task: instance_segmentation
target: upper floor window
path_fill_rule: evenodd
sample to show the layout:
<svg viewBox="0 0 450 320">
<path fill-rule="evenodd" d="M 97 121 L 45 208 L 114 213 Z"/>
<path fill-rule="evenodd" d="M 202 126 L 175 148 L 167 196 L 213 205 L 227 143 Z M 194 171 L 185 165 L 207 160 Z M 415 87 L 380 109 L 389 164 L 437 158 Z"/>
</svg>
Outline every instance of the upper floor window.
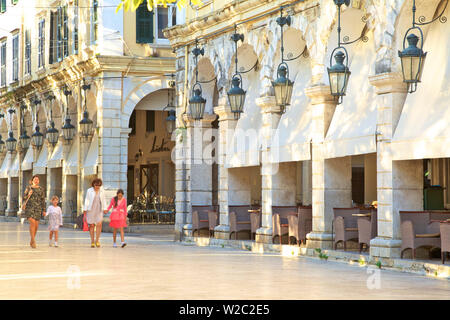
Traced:
<svg viewBox="0 0 450 320">
<path fill-rule="evenodd" d="M 155 111 L 153 110 L 146 110 L 146 132 L 154 132 L 155 130 Z"/>
<path fill-rule="evenodd" d="M 72 23 L 73 27 L 72 32 L 72 52 L 75 54 L 79 53 L 78 52 L 78 32 L 79 12 L 79 7 L 78 0 L 75 0 L 73 4 L 73 19 Z"/>
<path fill-rule="evenodd" d="M 45 48 L 45 19 L 41 19 L 39 22 L 38 29 L 38 68 L 40 68 L 44 66 L 45 62 L 44 58 Z"/>
<path fill-rule="evenodd" d="M 62 61 L 63 58 L 68 56 L 68 21 L 67 6 L 62 7 L 58 7 L 56 12 L 50 12 L 50 38 L 49 59 L 49 63 L 51 64 L 58 61 Z"/>
<path fill-rule="evenodd" d="M 136 11 L 136 43 L 169 43 L 167 39 L 164 37 L 163 30 L 176 24 L 176 6 L 168 4 L 166 8 L 159 6 L 152 11 L 147 10 L 147 2 L 145 1 Z"/>
<path fill-rule="evenodd" d="M 164 42 L 168 42 L 168 39 L 164 36 L 163 31 L 165 29 L 172 26 L 176 25 L 176 6 L 174 5 L 169 5 L 165 8 L 161 6 L 160 6 L 156 8 L 156 14 L 157 20 L 156 18 L 157 31 L 156 35 L 157 41 Z"/>
<path fill-rule="evenodd" d="M 0 43 L 0 87 L 2 87 L 6 86 L 6 40 Z"/>
<path fill-rule="evenodd" d="M 13 35 L 12 44 L 12 82 L 18 81 L 19 79 L 19 34 Z"/>
<path fill-rule="evenodd" d="M 29 29 L 25 31 L 25 74 L 31 74 L 31 30 Z"/>
<path fill-rule="evenodd" d="M 92 0 L 91 15 L 91 44 L 95 44 L 98 39 L 98 0 Z"/>
</svg>

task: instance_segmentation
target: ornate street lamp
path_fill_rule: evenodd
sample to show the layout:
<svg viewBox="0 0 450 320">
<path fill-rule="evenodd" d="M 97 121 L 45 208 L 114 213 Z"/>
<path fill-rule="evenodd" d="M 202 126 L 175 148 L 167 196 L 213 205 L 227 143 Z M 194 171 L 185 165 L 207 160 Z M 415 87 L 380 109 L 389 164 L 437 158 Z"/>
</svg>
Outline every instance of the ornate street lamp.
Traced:
<svg viewBox="0 0 450 320">
<path fill-rule="evenodd" d="M 35 114 L 36 124 L 35 131 L 32 135 L 31 139 L 31 143 L 34 148 L 39 150 L 42 146 L 43 145 L 44 137 L 40 130 L 38 123 L 38 105 L 42 102 L 36 98 L 35 99 L 33 102 L 35 106 Z"/>
<path fill-rule="evenodd" d="M 3 154 L 5 151 L 5 143 L 2 139 L 1 133 L 0 135 L 0 154 Z M 0 114 L 0 118 L 4 118 L 4 114 Z"/>
<path fill-rule="evenodd" d="M 398 52 L 401 61 L 403 81 L 408 84 L 408 92 L 411 93 L 415 92 L 417 88 L 417 83 L 421 82 L 421 78 L 427 52 L 423 52 L 423 33 L 421 29 L 418 25 L 426 25 L 438 20 L 442 23 L 446 23 L 447 19 L 443 14 L 445 11 L 449 1 L 447 0 L 440 14 L 430 21 L 425 22 L 425 16 L 420 16 L 417 23 L 415 17 L 416 9 L 415 0 L 413 0 L 412 13 L 412 27 L 406 31 L 403 42 L 403 50 Z M 420 35 L 420 37 L 411 32 L 416 29 Z M 420 39 L 420 47 L 417 46 Z M 406 40 L 408 43 L 408 47 L 406 47 Z"/>
<path fill-rule="evenodd" d="M 202 89 L 200 84 L 198 80 L 198 55 L 204 55 L 204 49 L 199 49 L 197 45 L 198 45 L 198 41 L 196 39 L 196 46 L 192 52 L 195 56 L 196 70 L 196 81 L 192 89 L 193 95 L 189 101 L 190 113 L 195 120 L 199 120 L 203 118 L 205 108 L 206 100 L 202 96 Z"/>
<path fill-rule="evenodd" d="M 93 120 L 89 119 L 89 115 L 87 107 L 87 90 L 90 90 L 91 86 L 91 84 L 87 85 L 84 80 L 84 85 L 83 83 L 82 88 L 84 92 L 84 101 L 85 99 L 84 106 L 83 118 L 79 123 L 82 137 L 87 138 L 91 136 L 92 134 L 93 124 Z"/>
<path fill-rule="evenodd" d="M 286 23 L 289 27 L 291 24 L 291 16 L 283 17 L 281 8 L 280 12 L 281 16 L 276 20 L 281 29 L 281 62 L 278 66 L 277 71 L 277 79 L 271 83 L 274 89 L 276 105 L 280 107 L 280 112 L 284 113 L 286 109 L 286 106 L 290 105 L 292 94 L 294 82 L 289 79 L 289 68 L 284 58 L 284 49 L 283 28 Z"/>
<path fill-rule="evenodd" d="M 338 104 L 342 103 L 343 97 L 346 94 L 346 90 L 351 72 L 349 71 L 348 64 L 348 55 L 347 51 L 343 45 L 346 44 L 341 42 L 341 35 L 340 37 L 341 29 L 340 19 L 341 15 L 341 6 L 344 4 L 349 6 L 351 0 L 333 0 L 338 8 L 338 45 L 332 52 L 330 56 L 330 68 L 327 68 L 329 78 L 331 95 L 337 98 Z M 335 59 L 335 63 L 336 64 L 332 65 L 332 60 L 333 56 Z"/>
<path fill-rule="evenodd" d="M 168 108 L 168 116 L 166 119 L 166 129 L 170 136 L 171 135 L 175 129 L 176 125 L 176 108 L 173 101 L 173 94 L 175 90 L 175 86 L 176 84 L 173 78 L 174 75 L 172 73 L 172 79 L 173 80 L 169 81 L 169 87 L 172 89 L 168 89 L 168 103 L 166 107 L 162 110 L 164 111 Z"/>
<path fill-rule="evenodd" d="M 27 107 L 25 106 L 27 105 L 22 104 L 21 107 L 22 112 L 21 113 L 21 129 L 22 133 L 20 137 L 19 138 L 19 148 L 23 151 L 27 150 L 30 144 L 31 140 L 31 139 L 27 134 L 26 129 L 24 125 L 24 113 Z"/>
<path fill-rule="evenodd" d="M 63 92 L 66 98 L 66 104 L 65 119 L 65 123 L 62 127 L 62 131 L 64 140 L 66 143 L 70 143 L 72 141 L 75 134 L 76 128 L 71 124 L 71 120 L 69 116 L 68 99 L 68 97 L 72 92 L 68 90 L 66 86 L 65 86 L 63 90 Z"/>
<path fill-rule="evenodd" d="M 46 137 L 48 141 L 53 147 L 57 144 L 59 137 L 59 132 L 55 127 L 55 126 L 52 115 L 52 107 L 53 101 L 55 98 L 55 96 L 51 94 L 46 99 L 50 101 L 50 126 L 47 130 L 46 135 Z"/>
<path fill-rule="evenodd" d="M 12 114 L 15 113 L 15 110 L 11 108 L 7 111 L 10 113 L 10 128 L 9 137 L 6 141 L 6 145 L 7 151 L 12 152 L 16 151 L 17 141 L 14 137 L 13 131 L 12 128 Z"/>
<path fill-rule="evenodd" d="M 237 43 L 239 40 L 244 41 L 244 35 L 236 33 L 236 24 L 235 27 L 235 33 L 231 36 L 231 40 L 235 42 L 235 73 L 232 78 L 232 86 L 227 93 L 231 111 L 234 115 L 234 119 L 239 119 L 244 107 L 246 92 L 242 88 L 242 77 L 238 70 L 238 60 Z"/>
</svg>

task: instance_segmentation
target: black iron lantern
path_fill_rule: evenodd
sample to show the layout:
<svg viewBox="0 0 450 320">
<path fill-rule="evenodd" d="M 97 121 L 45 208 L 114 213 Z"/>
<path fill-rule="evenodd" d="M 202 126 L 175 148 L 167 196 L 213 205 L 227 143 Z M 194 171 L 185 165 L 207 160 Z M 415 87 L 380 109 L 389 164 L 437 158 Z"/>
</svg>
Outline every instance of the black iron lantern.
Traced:
<svg viewBox="0 0 450 320">
<path fill-rule="evenodd" d="M 446 23 L 447 19 L 443 14 L 445 11 L 448 4 L 448 1 L 447 1 L 440 14 L 430 21 L 426 22 L 423 16 L 419 17 L 419 22 L 415 22 L 415 15 L 416 9 L 415 0 L 413 0 L 412 13 L 412 27 L 406 31 L 403 41 L 403 50 L 398 52 L 398 56 L 400 57 L 402 69 L 403 81 L 408 84 L 408 92 L 411 93 L 415 92 L 417 88 L 417 83 L 421 82 L 421 78 L 427 52 L 423 52 L 423 42 L 424 38 L 422 29 L 416 25 L 426 25 L 438 20 L 442 23 Z M 420 37 L 413 33 L 415 29 L 420 35 Z M 420 39 L 420 47 L 417 46 Z M 408 42 L 408 47 L 406 47 L 406 42 Z"/>
<path fill-rule="evenodd" d="M 6 149 L 5 143 L 2 139 L 2 137 L 0 134 L 0 154 L 3 154 L 5 151 L 5 147 Z"/>
<path fill-rule="evenodd" d="M 6 141 L 6 145 L 7 151 L 12 152 L 16 151 L 17 141 L 14 137 L 14 135 L 12 131 L 9 132 L 9 137 Z"/>
<path fill-rule="evenodd" d="M 9 109 L 8 111 L 10 115 L 10 130 L 8 139 L 6 139 L 6 143 L 5 141 L 7 151 L 12 152 L 16 151 L 17 144 L 17 140 L 14 137 L 14 135 L 12 129 L 12 114 L 16 112 L 15 111 L 14 109 Z"/>
<path fill-rule="evenodd" d="M 19 138 L 19 146 L 20 150 L 25 151 L 29 147 L 31 139 L 27 134 L 24 124 L 24 113 L 26 109 L 26 105 L 22 104 L 21 107 L 22 112 L 21 115 L 21 129 L 22 133 Z"/>
<path fill-rule="evenodd" d="M 65 122 L 61 129 L 62 129 L 62 131 L 63 137 L 66 143 L 72 142 L 74 135 L 75 137 L 76 129 L 71 123 L 71 120 L 69 116 L 68 108 L 68 96 L 72 93 L 65 86 L 63 92 L 66 97 L 66 103 Z"/>
<path fill-rule="evenodd" d="M 58 142 L 59 136 L 59 132 L 55 127 L 54 121 L 52 119 L 50 126 L 47 130 L 46 135 L 46 137 L 49 143 L 54 147 Z"/>
<path fill-rule="evenodd" d="M 238 70 L 238 60 L 237 43 L 240 39 L 240 41 L 244 41 L 244 34 L 237 34 L 237 27 L 235 24 L 235 32 L 230 39 L 235 42 L 235 73 L 232 78 L 230 90 L 227 93 L 231 111 L 233 114 L 235 119 L 239 119 L 244 107 L 246 92 L 242 88 L 242 77 Z"/>
<path fill-rule="evenodd" d="M 176 125 L 176 111 L 173 109 L 172 109 L 168 111 L 168 116 L 166 119 L 166 129 L 169 134 L 172 134 L 175 129 Z"/>
<path fill-rule="evenodd" d="M 55 126 L 52 115 L 52 103 L 55 98 L 53 95 L 49 95 L 47 99 L 48 100 L 50 101 L 50 126 L 47 130 L 46 135 L 46 137 L 48 141 L 53 147 L 57 144 L 59 137 L 59 132 L 55 127 Z"/>
<path fill-rule="evenodd" d="M 242 80 L 242 79 L 239 73 L 233 77 L 232 82 L 232 86 L 228 92 L 228 98 L 231 110 L 231 111 L 234 115 L 235 119 L 238 119 L 243 111 L 244 103 L 245 103 L 246 91 L 243 90 L 241 86 Z"/>
<path fill-rule="evenodd" d="M 401 60 L 403 80 L 410 85 L 416 84 L 420 82 L 424 64 L 426 56 L 426 52 L 424 53 L 422 49 L 417 47 L 419 39 L 415 34 L 412 33 L 406 37 L 408 42 L 409 46 L 402 51 L 399 51 L 398 54 Z"/>
<path fill-rule="evenodd" d="M 330 86 L 331 95 L 337 99 L 337 104 L 341 104 L 345 95 L 349 79 L 351 73 L 348 67 L 348 55 L 347 51 L 343 45 L 348 44 L 355 42 L 356 41 L 345 42 L 341 42 L 341 26 L 340 21 L 341 11 L 341 7 L 344 3 L 348 7 L 350 3 L 350 0 L 334 0 L 336 6 L 338 6 L 338 45 L 332 52 L 330 56 L 330 66 L 331 67 L 327 68 Z M 335 60 L 335 65 L 332 64 L 333 57 Z"/>
<path fill-rule="evenodd" d="M 89 118 L 89 114 L 87 108 L 87 93 L 86 91 L 91 88 L 91 85 L 83 84 L 82 88 L 84 92 L 84 100 L 85 98 L 83 117 L 81 121 L 79 123 L 81 131 L 81 135 L 85 138 L 87 138 L 92 135 L 93 125 L 93 121 Z"/>
<path fill-rule="evenodd" d="M 198 42 L 196 39 L 196 46 L 192 52 L 195 56 L 196 70 L 196 81 L 192 89 L 192 93 L 193 95 L 189 101 L 190 115 L 196 120 L 201 120 L 203 117 L 206 103 L 206 99 L 202 98 L 202 89 L 200 84 L 198 80 L 198 58 L 199 54 L 204 55 L 204 49 L 198 49 Z"/>
<path fill-rule="evenodd" d="M 277 76 L 278 78 L 274 81 L 272 81 L 272 85 L 274 89 L 276 105 L 281 108 L 280 112 L 284 114 L 286 106 L 290 105 L 292 94 L 294 82 L 289 79 L 289 71 L 288 67 L 286 63 L 282 62 L 278 67 L 277 72 Z"/>
<path fill-rule="evenodd" d="M 191 116 L 196 120 L 201 120 L 203 117 L 204 112 L 206 103 L 206 98 L 205 100 L 202 96 L 202 92 L 201 87 L 199 83 L 195 83 L 193 91 L 194 96 L 189 100 L 190 112 Z M 195 87 L 198 86 L 197 90 Z"/>
<path fill-rule="evenodd" d="M 35 131 L 32 135 L 31 140 L 31 144 L 32 144 L 34 148 L 39 149 L 43 146 L 44 139 L 44 135 L 40 132 L 40 128 L 39 125 L 36 125 Z"/>
<path fill-rule="evenodd" d="M 291 24 L 291 16 L 283 17 L 281 9 L 281 16 L 276 20 L 281 29 L 281 62 L 277 68 L 277 79 L 271 82 L 274 90 L 275 96 L 276 105 L 280 107 L 280 112 L 284 113 L 286 109 L 286 106 L 290 105 L 292 94 L 294 82 L 289 79 L 289 67 L 285 61 L 284 54 L 284 47 L 283 28 L 286 23 L 289 27 Z"/>
<path fill-rule="evenodd" d="M 345 55 L 342 51 L 338 51 L 334 56 L 336 63 L 329 68 L 327 68 L 328 70 L 329 81 L 330 85 L 331 94 L 339 99 L 343 99 L 341 97 L 345 96 L 348 82 L 351 73 L 347 65 L 344 65 L 344 60 L 348 61 Z M 344 50 L 346 48 L 341 48 Z"/>
<path fill-rule="evenodd" d="M 27 134 L 26 130 L 24 129 L 22 134 L 19 138 L 19 145 L 22 150 L 24 150 L 28 149 L 29 145 L 30 145 L 31 139 Z"/>
</svg>

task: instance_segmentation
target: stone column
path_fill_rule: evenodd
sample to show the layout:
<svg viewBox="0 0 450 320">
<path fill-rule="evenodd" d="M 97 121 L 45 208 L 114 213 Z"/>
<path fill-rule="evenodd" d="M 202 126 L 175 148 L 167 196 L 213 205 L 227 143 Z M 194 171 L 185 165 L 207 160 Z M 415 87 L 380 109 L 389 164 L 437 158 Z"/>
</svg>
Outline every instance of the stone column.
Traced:
<svg viewBox="0 0 450 320">
<path fill-rule="evenodd" d="M 187 140 L 187 154 L 186 158 L 187 184 L 187 200 L 191 205 L 212 205 L 212 149 L 211 132 L 212 134 L 211 124 L 216 118 L 216 114 L 204 114 L 203 120 L 195 120 L 189 115 L 185 113 L 184 118 L 187 128 L 186 136 Z M 186 225 L 183 227 L 185 235 L 191 235 L 192 231 L 192 209 L 188 208 L 186 220 Z"/>
<path fill-rule="evenodd" d="M 17 183 L 13 181 L 13 179 L 9 174 L 8 176 L 8 182 L 7 203 L 7 209 L 5 213 L 5 216 L 15 216 L 17 212 L 15 208 L 15 204 L 13 200 L 14 198 L 18 196 L 18 188 Z M 12 168 L 14 159 L 17 153 L 16 151 L 10 153 L 8 168 Z"/>
<path fill-rule="evenodd" d="M 333 236 L 332 231 L 333 207 L 346 207 L 351 205 L 351 187 L 348 186 L 348 179 L 351 184 L 351 158 L 349 157 L 325 160 L 324 155 L 324 147 L 323 143 L 334 113 L 336 106 L 336 100 L 331 96 L 329 86 L 321 85 L 308 88 L 304 91 L 311 100 L 312 108 L 312 195 L 313 221 L 313 231 L 307 235 L 307 246 L 310 248 L 321 248 L 328 249 L 332 248 L 332 242 Z"/>
<path fill-rule="evenodd" d="M 99 177 L 103 182 L 103 186 L 108 196 L 114 196 L 119 188 L 122 188 L 126 195 L 127 158 L 125 163 L 122 163 L 122 152 L 127 155 L 127 151 L 123 152 L 125 147 L 122 140 L 123 138 L 127 139 L 126 134 L 123 134 L 123 129 L 121 128 L 122 82 L 120 78 L 108 79 L 103 81 L 103 87 L 98 87 L 97 95 L 102 94 L 102 100 L 101 106 L 97 113 L 97 124 L 99 128 L 99 157 L 98 161 L 99 169 Z M 105 73 L 105 76 L 117 76 L 117 73 Z"/>
<path fill-rule="evenodd" d="M 71 222 L 72 216 L 71 208 L 69 205 L 70 196 L 73 192 L 74 188 L 76 189 L 76 185 L 72 185 L 68 180 L 68 176 L 65 174 L 64 169 L 65 163 L 68 158 L 69 154 L 72 144 L 72 142 L 66 142 L 63 138 L 61 142 L 63 144 L 63 148 L 62 157 L 63 161 L 62 166 L 62 191 L 61 195 L 62 199 L 62 206 L 63 222 Z"/>
<path fill-rule="evenodd" d="M 47 179 L 46 198 L 46 202 L 47 208 L 51 203 L 51 198 L 54 194 L 55 196 L 56 182 L 56 176 L 52 173 L 55 171 L 48 167 L 47 167 L 46 171 L 47 175 Z M 50 143 L 47 142 L 47 146 L 43 146 L 48 148 L 48 152 L 47 163 L 51 158 L 56 146 L 56 144 L 54 148 Z"/>
<path fill-rule="evenodd" d="M 423 194 L 417 192 L 419 184 L 423 183 L 422 176 L 419 183 L 417 179 L 418 169 L 422 166 L 416 161 L 393 162 L 390 143 L 399 120 L 407 92 L 407 86 L 402 80 L 400 75 L 395 73 L 383 73 L 368 78 L 371 84 L 375 86 L 377 91 L 377 166 L 378 236 L 370 242 L 370 254 L 374 257 L 380 257 L 391 258 L 400 256 L 401 238 L 398 210 L 421 210 L 423 206 L 422 202 Z M 406 190 L 411 186 L 413 190 Z"/>
<path fill-rule="evenodd" d="M 280 107 L 276 106 L 274 96 L 267 96 L 265 97 L 261 97 L 256 100 L 256 104 L 262 109 L 262 120 L 263 122 L 261 130 L 262 155 L 261 160 L 262 189 L 261 226 L 256 232 L 256 242 L 267 243 L 272 243 L 272 206 L 275 205 L 274 198 L 276 190 L 279 186 L 277 176 L 279 167 L 278 163 L 273 164 L 271 161 L 270 149 L 269 148 L 274 131 L 278 126 L 279 121 L 281 117 Z M 295 190 L 293 193 L 295 203 Z"/>
<path fill-rule="evenodd" d="M 301 179 L 302 196 L 301 201 L 303 205 L 311 205 L 312 203 L 312 163 L 311 159 L 306 161 L 302 161 L 301 164 L 301 168 L 302 172 Z"/>
<path fill-rule="evenodd" d="M 219 188 L 218 195 L 220 216 L 219 225 L 215 228 L 214 233 L 215 238 L 224 239 L 228 239 L 230 231 L 229 220 L 229 209 L 228 211 L 230 197 L 229 174 L 229 169 L 225 167 L 226 161 L 226 157 L 229 143 L 230 143 L 229 139 L 233 139 L 233 133 L 236 126 L 237 122 L 230 108 L 226 102 L 217 107 L 213 110 L 219 117 L 219 133 L 218 156 L 219 166 L 218 170 L 219 178 Z"/>
</svg>

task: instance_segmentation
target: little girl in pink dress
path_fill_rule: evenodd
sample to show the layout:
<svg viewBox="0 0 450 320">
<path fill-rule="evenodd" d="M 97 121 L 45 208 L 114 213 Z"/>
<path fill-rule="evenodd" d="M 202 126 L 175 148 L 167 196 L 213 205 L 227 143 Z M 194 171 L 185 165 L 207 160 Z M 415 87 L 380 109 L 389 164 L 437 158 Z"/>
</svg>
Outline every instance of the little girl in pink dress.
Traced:
<svg viewBox="0 0 450 320">
<path fill-rule="evenodd" d="M 110 227 L 113 228 L 113 247 L 117 247 L 116 242 L 116 233 L 117 229 L 120 229 L 121 237 L 121 242 L 122 240 L 121 246 L 122 248 L 126 246 L 126 244 L 124 241 L 124 227 L 127 227 L 126 221 L 127 215 L 127 201 L 123 196 L 124 192 L 121 188 L 117 192 L 117 196 L 112 199 L 109 206 L 108 205 L 107 212 L 112 208 L 114 208 L 110 216 Z"/>
<path fill-rule="evenodd" d="M 59 199 L 57 196 L 53 196 L 51 200 L 52 204 L 48 208 L 46 214 L 49 218 L 49 224 L 48 229 L 50 233 L 49 234 L 49 246 L 52 246 L 52 237 L 53 233 L 55 235 L 55 239 L 54 246 L 58 248 L 58 235 L 59 227 L 63 224 L 62 217 L 62 211 L 60 207 L 58 205 Z"/>
</svg>

